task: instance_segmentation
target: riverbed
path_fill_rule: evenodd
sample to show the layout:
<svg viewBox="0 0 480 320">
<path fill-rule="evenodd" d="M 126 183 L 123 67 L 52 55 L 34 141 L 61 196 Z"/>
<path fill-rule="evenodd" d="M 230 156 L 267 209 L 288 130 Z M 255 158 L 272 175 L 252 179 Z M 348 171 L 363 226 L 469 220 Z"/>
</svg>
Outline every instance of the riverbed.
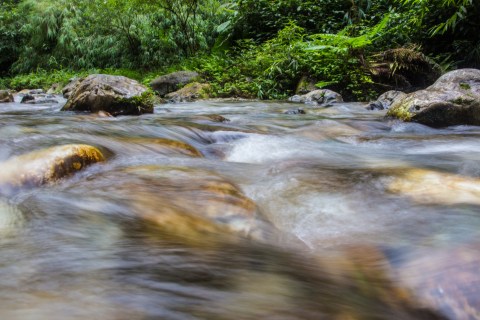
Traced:
<svg viewBox="0 0 480 320">
<path fill-rule="evenodd" d="M 59 111 L 65 100 L 57 104 L 32 106 L 16 103 L 0 105 L 0 162 L 33 151 L 66 144 L 88 144 L 98 148 L 107 156 L 107 161 L 93 165 L 56 183 L 5 194 L 0 199 L 0 315 L 2 319 L 354 319 L 429 319 L 427 315 L 379 305 L 375 295 L 364 300 L 346 298 L 349 286 L 337 281 L 328 264 L 356 248 L 379 248 L 389 262 L 406 252 L 424 256 L 432 252 L 454 252 L 455 248 L 468 246 L 470 253 L 478 255 L 476 243 L 480 236 L 480 127 L 462 126 L 434 129 L 418 124 L 385 119 L 383 111 L 368 111 L 362 103 L 341 103 L 325 108 L 281 102 L 219 101 L 156 105 L 154 115 L 108 117 Z M 261 235 L 235 239 L 199 234 L 177 237 L 175 227 L 167 232 L 144 221 L 138 212 L 148 208 L 178 208 L 192 200 L 200 211 L 219 200 L 203 197 L 200 185 L 205 176 L 230 182 L 255 206 Z M 168 168 L 168 178 L 144 173 L 145 168 Z M 443 260 L 427 272 L 439 274 L 446 267 Z M 185 184 L 175 182 L 179 172 L 188 172 Z M 174 149 L 157 142 L 164 140 L 180 142 Z M 134 205 L 136 190 L 143 190 L 139 207 Z M 286 114 L 301 107 L 307 114 Z M 373 263 L 382 266 L 387 263 L 380 258 Z M 372 288 L 384 284 L 371 282 Z M 173 201 L 178 196 L 182 203 Z"/>
</svg>

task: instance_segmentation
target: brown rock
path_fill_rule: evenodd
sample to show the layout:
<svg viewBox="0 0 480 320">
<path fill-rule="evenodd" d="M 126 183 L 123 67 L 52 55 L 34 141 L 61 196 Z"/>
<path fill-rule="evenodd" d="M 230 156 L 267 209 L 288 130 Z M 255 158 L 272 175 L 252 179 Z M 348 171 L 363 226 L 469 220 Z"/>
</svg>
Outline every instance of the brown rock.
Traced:
<svg viewBox="0 0 480 320">
<path fill-rule="evenodd" d="M 33 152 L 12 158 L 0 164 L 0 190 L 8 192 L 22 187 L 32 187 L 54 182 L 62 178 L 70 175 L 94 163 L 100 162 L 105 160 L 103 155 L 97 148 L 87 145 L 64 145 Z"/>
<path fill-rule="evenodd" d="M 12 94 L 7 90 L 0 90 L 0 103 L 5 103 L 14 102 L 14 98 Z"/>
</svg>

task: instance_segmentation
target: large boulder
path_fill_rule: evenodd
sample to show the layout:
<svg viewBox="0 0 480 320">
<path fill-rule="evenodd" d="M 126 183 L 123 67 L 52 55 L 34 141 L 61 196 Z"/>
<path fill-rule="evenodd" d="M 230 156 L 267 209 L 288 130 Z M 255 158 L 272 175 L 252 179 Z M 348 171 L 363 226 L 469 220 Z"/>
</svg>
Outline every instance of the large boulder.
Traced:
<svg viewBox="0 0 480 320">
<path fill-rule="evenodd" d="M 341 95 L 331 90 L 327 89 L 318 89 L 320 90 L 315 90 L 308 93 L 304 95 L 296 95 L 289 98 L 289 101 L 294 102 L 309 104 L 318 105 L 327 105 L 332 103 L 343 102 L 343 99 Z"/>
<path fill-rule="evenodd" d="M 205 99 L 209 97 L 210 85 L 203 83 L 195 82 L 188 84 L 179 90 L 166 94 L 165 99 L 169 102 L 174 103 L 191 102 L 195 101 L 199 99 Z"/>
<path fill-rule="evenodd" d="M 416 91 L 394 101 L 386 116 L 400 119 L 404 121 L 412 121 L 435 127 L 455 125 L 480 125 L 480 70 L 476 69 L 461 69 L 447 73 L 439 78 L 433 85 L 424 90 Z"/>
<path fill-rule="evenodd" d="M 0 90 L 0 103 L 4 103 L 13 102 L 14 100 L 14 98 L 12 94 L 7 90 Z"/>
<path fill-rule="evenodd" d="M 23 187 L 32 187 L 54 182 L 64 177 L 72 174 L 94 163 L 100 162 L 105 160 L 104 156 L 97 148 L 87 145 L 63 145 L 29 153 L 8 160 L 0 164 L 0 192 L 7 193 Z"/>
<path fill-rule="evenodd" d="M 165 75 L 163 75 L 153 80 L 150 84 L 153 90 L 157 92 L 160 96 L 164 96 L 168 93 L 173 92 L 186 85 L 186 84 L 198 79 L 199 75 L 197 72 L 189 71 L 179 71 L 175 72 Z"/>
<path fill-rule="evenodd" d="M 100 74 L 95 74 L 89 76 L 80 82 L 73 90 L 67 102 L 61 110 L 68 111 L 85 111 L 93 113 L 104 111 L 116 116 L 121 115 L 139 115 L 145 113 L 153 113 L 153 104 L 150 92 L 147 88 L 136 81 L 122 76 L 116 76 Z"/>
</svg>

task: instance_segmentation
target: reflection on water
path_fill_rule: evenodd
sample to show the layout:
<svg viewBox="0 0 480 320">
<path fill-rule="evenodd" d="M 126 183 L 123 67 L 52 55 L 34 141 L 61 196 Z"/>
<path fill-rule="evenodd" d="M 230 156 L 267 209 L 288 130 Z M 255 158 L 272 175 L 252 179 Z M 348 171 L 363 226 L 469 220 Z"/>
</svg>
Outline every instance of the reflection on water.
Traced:
<svg viewBox="0 0 480 320">
<path fill-rule="evenodd" d="M 190 104 L 157 106 L 155 114 L 138 117 L 105 118 L 92 115 L 59 112 L 61 105 L 26 106 L 18 104 L 0 105 L 0 161 L 40 149 L 67 144 L 90 144 L 100 149 L 108 159 L 55 183 L 0 197 L 0 317 L 7 319 L 406 319 L 478 319 L 480 307 L 479 281 L 480 179 L 479 127 L 460 126 L 440 129 L 383 120 L 383 113 L 366 111 L 361 104 L 344 104 L 326 109 L 307 109 L 307 115 L 283 114 L 296 105 L 284 103 L 245 102 L 206 102 Z M 218 114 L 231 121 L 216 122 L 212 114 Z"/>
</svg>

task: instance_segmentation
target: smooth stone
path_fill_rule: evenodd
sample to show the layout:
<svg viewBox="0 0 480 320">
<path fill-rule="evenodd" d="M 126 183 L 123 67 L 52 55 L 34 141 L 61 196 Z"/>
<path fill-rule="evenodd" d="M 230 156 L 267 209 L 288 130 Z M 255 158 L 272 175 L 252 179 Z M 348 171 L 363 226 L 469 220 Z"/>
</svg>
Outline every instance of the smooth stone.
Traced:
<svg viewBox="0 0 480 320">
<path fill-rule="evenodd" d="M 68 145 L 57 146 L 29 153 L 12 158 L 0 164 L 0 191 L 10 191 L 25 187 L 33 187 L 55 182 L 78 171 L 79 171 L 92 164 L 105 161 L 103 154 L 97 148 L 87 145 L 76 145 L 72 144 Z"/>
<path fill-rule="evenodd" d="M 480 205 L 480 179 L 453 174 L 423 169 L 405 169 L 393 173 L 393 177 L 389 181 L 386 190 L 392 193 L 406 196 L 419 204 L 444 205 L 467 204 Z"/>
</svg>

